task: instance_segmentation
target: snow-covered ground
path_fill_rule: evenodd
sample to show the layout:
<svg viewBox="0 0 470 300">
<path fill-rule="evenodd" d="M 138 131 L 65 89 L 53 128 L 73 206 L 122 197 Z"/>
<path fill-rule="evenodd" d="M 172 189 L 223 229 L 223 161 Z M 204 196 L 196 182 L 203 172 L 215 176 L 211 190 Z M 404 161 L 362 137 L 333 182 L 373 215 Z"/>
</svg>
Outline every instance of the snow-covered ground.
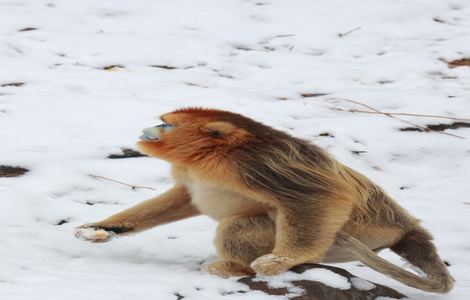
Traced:
<svg viewBox="0 0 470 300">
<path fill-rule="evenodd" d="M 406 287 L 356 263 L 339 265 L 354 274 L 392 287 L 414 299 L 469 299 L 470 288 L 470 128 L 444 131 L 466 139 L 437 133 L 403 132 L 398 129 L 411 126 L 383 115 L 354 113 L 332 109 L 367 109 L 337 98 L 353 99 L 384 111 L 429 114 L 470 118 L 470 67 L 449 69 L 444 61 L 470 56 L 470 3 L 466 0 L 333 0 L 329 1 L 291 0 L 142 0 L 134 1 L 0 0 L 0 165 L 24 166 L 32 171 L 19 178 L 0 178 L 0 299 L 178 299 L 268 299 L 259 292 L 239 294 L 241 284 L 200 273 L 199 265 L 216 254 L 212 242 L 216 223 L 205 217 L 198 217 L 104 244 L 85 243 L 73 237 L 73 227 L 84 223 L 98 220 L 163 191 L 171 185 L 167 163 L 152 158 L 107 159 L 108 154 L 119 153 L 122 147 L 133 147 L 142 128 L 156 124 L 158 115 L 183 106 L 215 107 L 239 112 L 325 147 L 340 160 L 370 177 L 386 189 L 399 203 L 421 219 L 434 236 L 442 257 L 451 264 L 450 269 L 457 281 L 455 289 L 448 296 L 432 295 Z M 136 189 L 94 178 L 89 173 L 131 183 L 153 187 L 158 190 Z M 414 117 L 402 117 L 416 124 L 452 123 L 451 120 Z M 385 251 L 383 256 L 401 265 L 397 256 Z"/>
</svg>

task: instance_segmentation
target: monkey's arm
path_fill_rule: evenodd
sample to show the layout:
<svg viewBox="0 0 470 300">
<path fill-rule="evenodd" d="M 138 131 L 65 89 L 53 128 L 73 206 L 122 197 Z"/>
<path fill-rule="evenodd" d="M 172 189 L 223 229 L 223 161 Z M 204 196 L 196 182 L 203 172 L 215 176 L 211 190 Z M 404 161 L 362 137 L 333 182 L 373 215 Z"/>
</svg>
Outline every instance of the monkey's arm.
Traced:
<svg viewBox="0 0 470 300">
<path fill-rule="evenodd" d="M 134 233 L 155 227 L 155 226 L 180 220 L 200 214 L 198 210 L 191 204 L 191 198 L 185 186 L 177 186 L 156 197 L 145 201 L 96 223 L 86 224 L 76 228 L 75 237 L 96 242 L 103 242 L 108 241 L 113 235 L 122 235 Z"/>
<path fill-rule="evenodd" d="M 258 273 L 269 275 L 273 275 L 285 271 L 298 264 L 303 263 L 316 263 L 322 261 L 324 256 L 335 240 L 336 234 L 344 225 L 348 219 L 353 207 L 352 202 L 347 198 L 335 198 L 337 195 L 332 198 L 319 198 L 300 201 L 296 203 L 289 203 L 281 205 L 277 210 L 276 217 L 276 229 L 275 246 L 271 253 L 260 257 L 253 262 L 250 266 Z"/>
</svg>

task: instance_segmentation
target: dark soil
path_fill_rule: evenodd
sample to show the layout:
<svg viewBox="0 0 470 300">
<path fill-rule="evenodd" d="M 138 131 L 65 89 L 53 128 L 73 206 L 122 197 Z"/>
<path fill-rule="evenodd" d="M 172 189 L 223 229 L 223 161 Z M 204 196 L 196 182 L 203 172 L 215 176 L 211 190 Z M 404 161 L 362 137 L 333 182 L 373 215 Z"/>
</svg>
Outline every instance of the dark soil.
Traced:
<svg viewBox="0 0 470 300">
<path fill-rule="evenodd" d="M 38 30 L 38 28 L 32 27 L 25 27 L 27 28 L 20 29 L 19 32 L 23 32 L 30 31 Z"/>
<path fill-rule="evenodd" d="M 11 86 L 16 87 L 20 87 L 24 85 L 26 83 L 22 82 L 12 82 L 10 83 L 1 84 L 0 86 L 3 87 L 9 87 Z"/>
<path fill-rule="evenodd" d="M 109 70 L 120 69 L 124 69 L 125 67 L 121 65 L 108 65 L 110 66 L 106 66 L 101 69 L 105 70 Z"/>
<path fill-rule="evenodd" d="M 123 148 L 122 150 L 122 154 L 111 154 L 106 158 L 115 159 L 131 158 L 138 157 L 145 157 L 148 155 L 145 155 L 139 152 L 132 149 L 127 148 Z"/>
<path fill-rule="evenodd" d="M 361 290 L 355 287 L 350 280 L 356 277 L 345 270 L 340 268 L 316 264 L 305 264 L 294 267 L 292 271 L 300 274 L 310 269 L 315 268 L 326 269 L 345 277 L 351 284 L 351 288 L 346 290 L 334 288 L 317 281 L 306 280 L 292 281 L 291 283 L 296 287 L 302 289 L 304 293 L 289 299 L 302 300 L 323 300 L 327 299 L 344 300 L 349 300 L 353 299 L 358 300 L 370 300 L 375 299 L 378 297 L 388 297 L 392 299 L 401 299 L 406 297 L 404 295 L 392 289 L 382 285 L 374 283 L 375 287 L 369 290 Z M 270 288 L 267 283 L 262 281 L 254 281 L 254 276 L 249 277 L 244 277 L 238 280 L 240 282 L 248 285 L 250 289 L 262 291 L 270 295 L 285 295 L 289 293 L 287 288 Z"/>
<path fill-rule="evenodd" d="M 18 177 L 23 175 L 29 171 L 30 170 L 20 167 L 14 167 L 10 166 L 0 165 L 0 177 Z"/>
<path fill-rule="evenodd" d="M 433 124 L 425 125 L 425 126 L 428 130 L 437 131 L 443 131 L 447 129 L 469 128 L 470 128 L 470 123 L 464 122 L 454 122 L 450 124 Z M 400 128 L 400 131 L 417 131 L 422 132 L 427 130 L 424 130 L 424 129 L 416 127 L 407 127 L 403 128 Z"/>
<path fill-rule="evenodd" d="M 303 98 L 318 97 L 327 95 L 327 93 L 301 93 L 301 95 Z"/>
<path fill-rule="evenodd" d="M 459 59 L 448 62 L 447 63 L 450 68 L 460 67 L 467 66 L 465 67 L 470 67 L 470 58 L 461 58 L 463 59 Z"/>
</svg>

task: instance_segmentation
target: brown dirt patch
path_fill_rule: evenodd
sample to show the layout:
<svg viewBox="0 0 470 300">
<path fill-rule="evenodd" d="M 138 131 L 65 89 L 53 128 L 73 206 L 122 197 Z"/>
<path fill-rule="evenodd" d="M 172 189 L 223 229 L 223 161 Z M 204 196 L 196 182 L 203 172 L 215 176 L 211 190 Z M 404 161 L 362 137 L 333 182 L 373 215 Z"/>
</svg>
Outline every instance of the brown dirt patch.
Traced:
<svg viewBox="0 0 470 300">
<path fill-rule="evenodd" d="M 132 149 L 127 148 L 123 148 L 125 149 L 122 149 L 122 154 L 111 154 L 106 158 L 115 159 L 131 158 L 138 157 L 145 157 L 148 155 L 145 155 L 139 152 Z"/>
<path fill-rule="evenodd" d="M 301 93 L 301 95 L 303 98 L 318 97 L 327 95 L 327 93 Z"/>
<path fill-rule="evenodd" d="M 455 60 L 451 61 L 448 61 L 447 63 L 449 67 L 449 68 L 464 67 L 462 66 L 469 67 L 470 67 L 470 58 L 463 58 Z"/>
<path fill-rule="evenodd" d="M 382 285 L 373 282 L 373 288 L 368 290 L 359 289 L 355 285 L 353 280 L 357 278 L 346 270 L 335 267 L 315 264 L 305 264 L 294 267 L 292 271 L 300 274 L 309 269 L 327 269 L 343 277 L 350 282 L 351 288 L 346 290 L 334 288 L 317 281 L 305 280 L 292 281 L 291 283 L 297 288 L 304 291 L 301 295 L 295 296 L 288 299 L 297 300 L 317 300 L 324 299 L 347 300 L 353 299 L 358 300 L 370 300 L 375 299 L 378 297 L 387 297 L 391 299 L 401 299 L 406 297 L 397 291 Z M 237 281 L 247 285 L 252 290 L 258 290 L 270 295 L 276 295 L 287 296 L 289 292 L 287 288 L 274 288 L 269 286 L 267 282 L 255 280 L 254 276 L 242 277 Z"/>
<path fill-rule="evenodd" d="M 20 167 L 14 167 L 10 166 L 0 165 L 0 177 L 18 177 L 23 175 L 29 171 L 30 170 Z"/>
<path fill-rule="evenodd" d="M 449 129 L 470 128 L 470 123 L 464 122 L 452 122 L 454 123 L 446 124 L 433 124 L 425 125 L 426 128 L 431 131 L 443 131 L 447 129 Z M 403 128 L 400 128 L 400 131 L 418 131 L 422 132 L 426 130 L 416 127 L 407 127 Z"/>
<path fill-rule="evenodd" d="M 1 84 L 0 86 L 3 87 L 9 87 L 11 86 L 16 87 L 20 87 L 24 85 L 26 83 L 22 82 L 12 82 L 10 83 Z"/>
</svg>

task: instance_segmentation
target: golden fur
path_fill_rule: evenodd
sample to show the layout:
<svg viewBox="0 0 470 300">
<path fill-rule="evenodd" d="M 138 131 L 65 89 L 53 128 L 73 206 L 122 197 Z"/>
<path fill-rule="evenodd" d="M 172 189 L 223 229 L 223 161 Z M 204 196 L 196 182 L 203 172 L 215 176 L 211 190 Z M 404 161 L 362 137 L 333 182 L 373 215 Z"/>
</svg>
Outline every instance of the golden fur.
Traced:
<svg viewBox="0 0 470 300">
<path fill-rule="evenodd" d="M 210 216 L 219 221 L 215 243 L 220 260 L 206 267 L 206 271 L 223 276 L 259 273 L 269 275 L 280 273 L 300 263 L 335 262 L 359 260 L 376 270 L 410 286 L 432 292 L 448 292 L 452 287 L 453 279 L 438 256 L 430 236 L 417 221 L 387 195 L 383 190 L 361 174 L 341 164 L 324 151 L 314 145 L 240 115 L 225 111 L 195 108 L 187 108 L 163 115 L 160 119 L 174 126 L 171 131 L 162 132 L 159 140 L 138 142 L 141 152 L 169 161 L 173 166 L 172 173 L 176 186 L 166 193 L 99 222 L 82 226 L 113 231 L 122 235 L 132 233 L 202 213 Z M 427 277 L 423 278 L 395 266 L 379 257 L 374 253 L 388 247 L 427 273 Z"/>
</svg>

